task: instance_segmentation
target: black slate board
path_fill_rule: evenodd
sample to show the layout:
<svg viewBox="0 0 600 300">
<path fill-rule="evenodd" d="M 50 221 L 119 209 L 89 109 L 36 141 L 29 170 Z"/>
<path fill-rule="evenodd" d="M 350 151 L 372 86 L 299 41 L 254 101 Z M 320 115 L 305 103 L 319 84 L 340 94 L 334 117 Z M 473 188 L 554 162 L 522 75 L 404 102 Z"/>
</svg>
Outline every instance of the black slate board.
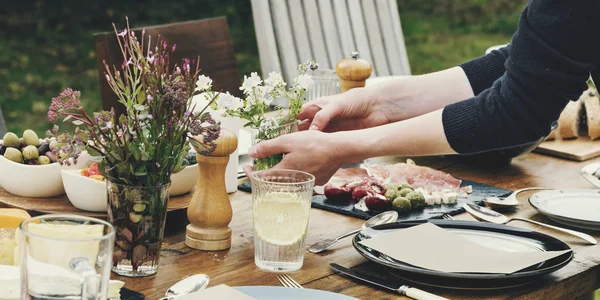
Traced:
<svg viewBox="0 0 600 300">
<path fill-rule="evenodd" d="M 497 196 L 501 197 L 506 196 L 512 192 L 506 189 L 467 180 L 462 180 L 462 186 L 472 185 L 473 192 L 467 197 L 459 197 L 456 204 L 450 205 L 441 205 L 427 206 L 422 209 L 412 211 L 408 213 L 403 213 L 399 215 L 399 221 L 424 220 L 434 218 L 439 218 L 444 214 L 455 215 L 464 212 L 462 205 L 465 203 L 474 203 L 479 205 L 483 204 L 483 199 L 490 196 Z M 354 209 L 353 204 L 341 204 L 329 201 L 322 195 L 314 195 L 312 201 L 312 207 L 334 212 L 366 220 L 378 213 L 375 212 L 365 212 Z M 251 181 L 246 181 L 238 186 L 239 190 L 251 192 Z"/>
<path fill-rule="evenodd" d="M 120 291 L 121 298 L 119 299 L 124 300 L 144 300 L 145 298 L 146 297 L 142 294 L 138 292 L 123 287 Z"/>
</svg>

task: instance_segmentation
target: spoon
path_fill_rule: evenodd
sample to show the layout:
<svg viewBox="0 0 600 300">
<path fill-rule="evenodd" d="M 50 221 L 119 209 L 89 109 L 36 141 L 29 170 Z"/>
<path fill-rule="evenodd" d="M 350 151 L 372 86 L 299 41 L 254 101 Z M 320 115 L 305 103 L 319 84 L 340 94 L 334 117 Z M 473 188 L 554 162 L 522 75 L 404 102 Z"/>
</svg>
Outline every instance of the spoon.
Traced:
<svg viewBox="0 0 600 300">
<path fill-rule="evenodd" d="M 179 296 L 180 296 L 196 292 L 205 288 L 206 288 L 209 282 L 209 276 L 205 274 L 196 274 L 183 279 L 172 286 L 167 290 L 164 297 L 158 300 L 172 300 Z"/>
<path fill-rule="evenodd" d="M 516 197 L 518 194 L 524 191 L 531 190 L 550 189 L 546 187 L 529 187 L 527 188 L 519 189 L 508 196 L 504 198 L 494 197 L 496 196 L 485 198 L 483 201 L 485 205 L 493 209 L 506 209 L 518 207 L 519 203 Z"/>
<path fill-rule="evenodd" d="M 497 224 L 506 224 L 512 221 L 518 220 L 534 224 L 539 226 L 546 227 L 552 229 L 578 237 L 593 245 L 597 245 L 597 241 L 591 236 L 587 234 L 580 232 L 572 230 L 554 226 L 531 220 L 522 218 L 508 218 L 504 215 L 492 210 L 475 204 L 470 203 L 466 203 L 462 206 L 466 211 L 474 217 L 479 220 Z"/>
<path fill-rule="evenodd" d="M 309 247 L 309 251 L 313 253 L 320 253 L 327 250 L 329 248 L 334 244 L 343 238 L 353 235 L 365 229 L 378 225 L 395 222 L 398 217 L 397 211 L 386 211 L 374 216 L 368 220 L 363 224 L 361 228 L 348 233 L 344 234 L 332 239 L 328 239 L 322 240 L 314 244 Z"/>
</svg>

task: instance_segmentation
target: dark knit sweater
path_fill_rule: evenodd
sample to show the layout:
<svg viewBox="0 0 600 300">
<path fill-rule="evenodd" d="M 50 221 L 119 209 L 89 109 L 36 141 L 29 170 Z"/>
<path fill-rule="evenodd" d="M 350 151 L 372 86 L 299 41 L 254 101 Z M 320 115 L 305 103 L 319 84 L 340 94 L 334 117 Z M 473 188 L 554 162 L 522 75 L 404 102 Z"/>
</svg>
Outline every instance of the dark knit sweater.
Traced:
<svg viewBox="0 0 600 300">
<path fill-rule="evenodd" d="M 555 0 L 530 0 L 520 17 L 518 27 L 509 46 L 461 65 L 464 70 L 475 93 L 475 97 L 446 106 L 443 111 L 443 124 L 446 136 L 451 147 L 460 154 L 470 154 L 512 147 L 537 140 L 541 137 L 549 134 L 552 122 L 556 121 L 569 100 L 577 100 L 586 87 L 586 82 L 592 72 L 596 84 L 600 84 L 600 77 L 596 78 L 600 61 L 600 0 L 579 0 L 575 1 Z"/>
</svg>

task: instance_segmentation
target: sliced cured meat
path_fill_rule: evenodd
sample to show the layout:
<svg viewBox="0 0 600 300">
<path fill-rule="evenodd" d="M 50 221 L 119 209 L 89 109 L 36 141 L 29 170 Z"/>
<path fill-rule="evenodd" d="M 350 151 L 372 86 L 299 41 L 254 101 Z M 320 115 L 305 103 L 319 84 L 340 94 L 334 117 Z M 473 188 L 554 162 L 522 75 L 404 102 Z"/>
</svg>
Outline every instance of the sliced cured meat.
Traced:
<svg viewBox="0 0 600 300">
<path fill-rule="evenodd" d="M 362 163 L 360 168 L 364 168 L 367 172 L 369 176 L 379 181 L 380 183 L 385 184 L 389 182 L 391 174 L 390 171 L 389 166 L 383 165 L 378 165 L 366 163 Z"/>
<path fill-rule="evenodd" d="M 349 168 L 345 169 L 339 169 L 331 178 L 326 184 L 335 187 L 340 187 L 353 181 L 360 181 L 369 176 L 366 169 L 361 168 Z M 324 186 L 315 186 L 314 191 L 317 194 L 324 194 Z"/>
<path fill-rule="evenodd" d="M 386 167 L 390 170 L 390 183 L 395 184 L 399 184 L 406 183 L 415 187 L 421 187 L 429 191 L 436 191 L 447 190 L 458 191 L 461 185 L 461 181 L 444 172 L 427 167 L 419 166 L 413 164 L 401 163 L 397 163 Z"/>
</svg>

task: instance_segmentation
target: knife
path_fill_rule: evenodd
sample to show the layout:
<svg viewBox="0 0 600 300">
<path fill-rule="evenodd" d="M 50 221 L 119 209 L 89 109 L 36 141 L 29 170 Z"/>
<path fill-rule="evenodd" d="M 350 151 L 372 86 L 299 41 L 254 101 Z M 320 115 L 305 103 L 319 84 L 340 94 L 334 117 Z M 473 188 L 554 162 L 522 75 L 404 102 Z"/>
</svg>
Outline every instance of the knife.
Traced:
<svg viewBox="0 0 600 300">
<path fill-rule="evenodd" d="M 449 300 L 446 298 L 442 297 L 423 291 L 419 289 L 410 287 L 402 284 L 399 288 L 396 284 L 359 272 L 350 269 L 334 263 L 329 265 L 335 270 L 339 272 L 349 276 L 380 287 L 397 292 L 402 295 L 407 296 L 414 299 L 421 300 Z"/>
</svg>

